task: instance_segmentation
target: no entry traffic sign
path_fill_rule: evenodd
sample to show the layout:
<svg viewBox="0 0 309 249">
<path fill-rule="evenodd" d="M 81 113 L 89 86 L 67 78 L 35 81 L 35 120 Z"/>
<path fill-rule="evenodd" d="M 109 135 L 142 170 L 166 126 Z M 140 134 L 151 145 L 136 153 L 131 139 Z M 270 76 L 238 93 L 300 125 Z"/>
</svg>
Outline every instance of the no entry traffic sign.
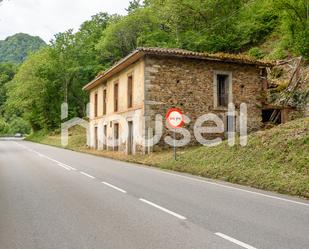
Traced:
<svg viewBox="0 0 309 249">
<path fill-rule="evenodd" d="M 174 159 L 177 160 L 176 147 L 176 129 L 181 127 L 184 123 L 184 116 L 181 110 L 176 108 L 172 109 L 170 109 L 166 115 L 166 120 L 168 124 L 171 128 L 174 128 Z"/>
<path fill-rule="evenodd" d="M 184 123 L 184 116 L 181 110 L 176 108 L 172 109 L 170 109 L 166 115 L 166 118 L 167 122 L 171 128 L 180 128 Z"/>
</svg>

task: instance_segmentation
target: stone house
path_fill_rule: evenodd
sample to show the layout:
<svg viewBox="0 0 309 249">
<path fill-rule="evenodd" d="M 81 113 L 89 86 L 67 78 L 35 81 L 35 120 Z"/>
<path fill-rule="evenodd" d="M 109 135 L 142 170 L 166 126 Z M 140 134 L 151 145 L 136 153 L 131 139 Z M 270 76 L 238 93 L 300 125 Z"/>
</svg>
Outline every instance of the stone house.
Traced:
<svg viewBox="0 0 309 249">
<path fill-rule="evenodd" d="M 247 125 L 250 132 L 261 128 L 263 107 L 265 103 L 264 93 L 267 87 L 266 68 L 273 64 L 254 60 L 244 57 L 235 55 L 198 53 L 179 49 L 145 48 L 140 47 L 82 88 L 90 93 L 90 147 L 102 150 L 120 150 L 130 154 L 150 150 L 145 142 L 146 138 L 152 136 L 154 128 L 154 120 L 156 115 L 161 114 L 164 118 L 167 111 L 171 108 L 179 108 L 192 121 L 184 126 L 193 134 L 194 121 L 200 116 L 209 113 L 217 114 L 223 121 L 226 131 L 228 126 L 227 107 L 229 103 L 234 103 L 236 110 L 234 120 L 238 119 L 240 104 L 243 103 L 247 104 L 248 116 Z M 156 147 L 162 148 L 164 135 L 169 134 L 169 130 L 165 128 L 162 138 Z M 193 136 L 191 144 L 196 143 Z M 236 132 L 239 127 L 235 125 Z M 126 131 L 125 136 L 121 135 Z"/>
</svg>

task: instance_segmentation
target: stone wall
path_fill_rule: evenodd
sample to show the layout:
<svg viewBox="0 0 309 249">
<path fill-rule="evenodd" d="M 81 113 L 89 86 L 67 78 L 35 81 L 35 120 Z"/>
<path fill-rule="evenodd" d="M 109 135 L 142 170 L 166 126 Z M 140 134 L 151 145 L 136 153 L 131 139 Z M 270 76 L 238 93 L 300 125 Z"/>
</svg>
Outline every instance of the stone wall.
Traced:
<svg viewBox="0 0 309 249">
<path fill-rule="evenodd" d="M 196 142 L 193 136 L 193 127 L 196 120 L 199 116 L 209 113 L 214 113 L 220 115 L 226 121 L 226 109 L 214 108 L 214 75 L 215 71 L 224 71 L 232 74 L 232 89 L 233 99 L 238 115 L 241 103 L 246 103 L 248 107 L 248 131 L 254 131 L 260 129 L 262 124 L 261 107 L 264 100 L 263 95 L 263 81 L 260 76 L 260 69 L 253 65 L 247 65 L 205 60 L 152 56 L 146 56 L 145 61 L 145 113 L 149 120 L 146 126 L 154 128 L 153 117 L 157 114 L 165 115 L 170 108 L 179 108 L 191 119 L 190 123 L 184 126 L 190 130 L 192 135 L 191 144 L 195 144 Z M 165 135 L 169 133 L 165 130 Z M 163 139 L 160 144 L 163 145 Z"/>
</svg>

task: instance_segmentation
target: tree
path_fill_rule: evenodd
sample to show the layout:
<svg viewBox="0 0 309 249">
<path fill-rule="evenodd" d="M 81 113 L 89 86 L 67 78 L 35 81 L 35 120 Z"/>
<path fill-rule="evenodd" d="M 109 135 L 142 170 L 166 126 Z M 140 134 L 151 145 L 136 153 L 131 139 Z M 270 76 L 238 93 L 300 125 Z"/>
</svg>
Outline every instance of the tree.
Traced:
<svg viewBox="0 0 309 249">
<path fill-rule="evenodd" d="M 283 13 L 281 14 L 282 20 L 282 31 L 288 34 L 289 37 L 285 36 L 289 41 L 293 52 L 299 54 L 303 55 L 307 59 L 309 59 L 309 38 L 308 40 L 309 34 L 309 0 L 274 0 L 277 11 Z"/>
<path fill-rule="evenodd" d="M 2 107 L 5 118 L 1 120 L 0 125 L 4 129 L 13 124 L 12 117 L 18 118 L 17 123 L 22 123 L 20 117 L 30 123 L 33 130 L 59 128 L 61 122 L 60 107 L 63 102 L 69 103 L 69 118 L 78 116 L 83 117 L 86 113 L 85 107 L 88 100 L 88 94 L 81 90 L 83 86 L 94 78 L 98 72 L 106 69 L 133 50 L 140 46 L 151 47 L 162 47 L 179 48 L 203 52 L 227 52 L 240 53 L 246 51 L 261 59 L 264 55 L 261 46 L 270 35 L 278 34 L 286 41 L 290 50 L 296 55 L 300 54 L 309 59 L 309 42 L 307 38 L 309 34 L 309 7 L 308 0 L 229 0 L 148 0 L 142 1 L 132 0 L 129 5 L 127 15 L 123 16 L 100 13 L 83 23 L 76 33 L 71 30 L 57 34 L 50 44 L 31 54 L 22 64 L 16 73 L 17 66 L 9 64 L 0 64 L 0 112 Z M 277 49 L 279 45 L 274 43 L 273 47 Z"/>
<path fill-rule="evenodd" d="M 0 64 L 0 115 L 4 114 L 3 113 L 3 106 L 7 98 L 7 93 L 6 84 L 13 79 L 17 69 L 17 66 L 13 64 L 9 63 L 4 63 Z"/>
<path fill-rule="evenodd" d="M 114 17 L 104 32 L 97 45 L 97 49 L 106 65 L 110 65 L 121 58 L 125 56 L 137 47 L 140 46 L 158 46 L 165 47 L 169 46 L 170 38 L 169 34 L 161 24 L 152 8 L 140 8 L 124 17 Z"/>
<path fill-rule="evenodd" d="M 141 8 L 142 7 L 143 7 L 142 1 L 140 0 L 132 0 L 134 1 L 130 1 L 129 4 L 128 8 L 125 10 L 129 13 L 130 13 L 136 10 L 137 9 Z"/>
<path fill-rule="evenodd" d="M 25 134 L 29 134 L 31 132 L 31 128 L 28 122 L 22 118 L 20 117 L 13 117 L 10 121 L 8 125 L 9 127 L 9 134 L 14 134 L 18 133 Z"/>
<path fill-rule="evenodd" d="M 6 109 L 6 114 L 7 119 L 12 116 L 23 116 L 31 125 L 34 130 L 44 129 L 54 122 L 53 113 L 56 107 L 55 104 L 59 98 L 57 88 L 54 84 L 49 84 L 48 80 L 44 76 L 42 73 L 51 66 L 49 62 L 51 58 L 50 53 L 50 48 L 46 47 L 35 54 L 29 56 L 29 58 L 22 64 L 14 78 L 8 85 L 8 99 L 5 105 Z"/>
<path fill-rule="evenodd" d="M 8 87 L 8 99 L 6 103 L 6 117 L 14 116 L 22 117 L 30 123 L 34 131 L 42 129 L 52 130 L 61 126 L 61 104 L 66 101 L 69 105 L 69 118 L 78 116 L 81 117 L 85 116 L 86 103 L 88 102 L 88 97 L 86 92 L 82 91 L 82 86 L 89 82 L 97 73 L 102 67 L 99 61 L 100 59 L 95 49 L 97 41 L 102 34 L 107 25 L 109 18 L 108 14 L 103 13 L 93 16 L 91 20 L 85 22 L 76 34 L 71 30 L 57 34 L 49 46 L 45 47 L 36 53 L 31 55 L 21 66 L 13 80 Z"/>
<path fill-rule="evenodd" d="M 8 134 L 9 132 L 9 126 L 5 119 L 0 117 L 0 134 Z"/>
<path fill-rule="evenodd" d="M 85 115 L 86 111 L 86 104 L 88 101 L 88 94 L 80 89 L 94 77 L 103 67 L 100 63 L 100 59 L 95 49 L 98 40 L 102 35 L 109 21 L 109 15 L 106 13 L 100 13 L 92 17 L 92 19 L 83 23 L 79 31 L 75 34 L 70 30 L 66 32 L 57 34 L 51 45 L 51 53 L 53 61 L 55 62 L 50 73 L 50 79 L 57 82 L 62 85 L 63 102 L 69 103 L 70 117 L 80 116 L 81 117 Z"/>
</svg>

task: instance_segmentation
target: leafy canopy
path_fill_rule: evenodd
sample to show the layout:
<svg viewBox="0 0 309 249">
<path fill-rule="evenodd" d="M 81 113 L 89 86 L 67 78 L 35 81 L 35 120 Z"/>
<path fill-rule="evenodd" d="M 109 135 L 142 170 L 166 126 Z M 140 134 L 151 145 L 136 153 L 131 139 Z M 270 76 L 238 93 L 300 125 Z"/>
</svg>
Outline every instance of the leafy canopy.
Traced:
<svg viewBox="0 0 309 249">
<path fill-rule="evenodd" d="M 34 130 L 59 128 L 61 122 L 60 113 L 60 107 L 63 102 L 69 103 L 69 118 L 77 116 L 81 117 L 85 116 L 88 99 L 88 94 L 82 91 L 82 87 L 96 76 L 98 72 L 104 70 L 139 46 L 180 48 L 204 52 L 216 52 L 247 53 L 260 59 L 264 57 L 275 58 L 283 58 L 290 55 L 302 55 L 309 60 L 309 4 L 307 0 L 155 0 L 132 0 L 127 8 L 128 14 L 123 16 L 100 13 L 83 23 L 76 33 L 71 30 L 62 33 L 56 34 L 54 40 L 46 47 L 41 40 L 19 34 L 0 42 L 0 60 L 22 61 L 31 51 L 35 51 L 23 63 L 17 71 L 15 66 L 8 64 L 0 65 L 0 109 L 5 118 L 0 119 L 0 129 L 12 123 L 11 117 L 24 118 Z"/>
</svg>

